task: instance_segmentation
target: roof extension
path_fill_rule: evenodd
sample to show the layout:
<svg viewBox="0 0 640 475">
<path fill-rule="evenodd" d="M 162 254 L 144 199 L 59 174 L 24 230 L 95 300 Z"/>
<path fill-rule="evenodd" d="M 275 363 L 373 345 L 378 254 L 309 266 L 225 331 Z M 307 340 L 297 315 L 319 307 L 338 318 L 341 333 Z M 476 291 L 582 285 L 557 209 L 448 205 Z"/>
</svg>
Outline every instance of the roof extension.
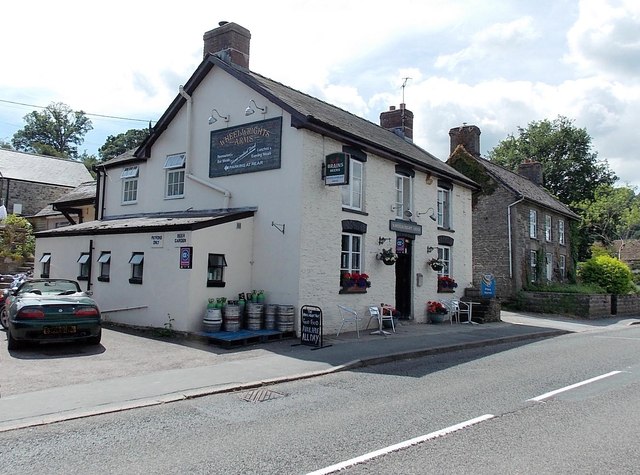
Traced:
<svg viewBox="0 0 640 475">
<path fill-rule="evenodd" d="M 75 187 L 93 178 L 83 163 L 78 161 L 47 156 L 31 154 L 4 149 L 0 149 L 0 173 L 2 178 L 38 183 L 62 186 Z"/>
</svg>

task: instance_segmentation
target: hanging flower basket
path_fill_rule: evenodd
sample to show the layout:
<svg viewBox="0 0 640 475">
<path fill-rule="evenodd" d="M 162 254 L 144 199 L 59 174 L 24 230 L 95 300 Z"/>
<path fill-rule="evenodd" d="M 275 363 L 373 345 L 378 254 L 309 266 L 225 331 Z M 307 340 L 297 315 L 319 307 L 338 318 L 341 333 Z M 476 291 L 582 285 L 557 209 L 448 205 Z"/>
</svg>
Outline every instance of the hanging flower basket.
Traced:
<svg viewBox="0 0 640 475">
<path fill-rule="evenodd" d="M 443 262 L 436 258 L 433 258 L 427 261 L 427 265 L 431 267 L 434 271 L 440 271 L 444 269 L 444 265 Z"/>
<path fill-rule="evenodd" d="M 380 253 L 378 253 L 376 257 L 377 259 L 382 261 L 385 265 L 394 265 L 396 262 L 398 258 L 397 254 L 393 252 L 391 248 L 387 249 L 383 249 Z"/>
</svg>

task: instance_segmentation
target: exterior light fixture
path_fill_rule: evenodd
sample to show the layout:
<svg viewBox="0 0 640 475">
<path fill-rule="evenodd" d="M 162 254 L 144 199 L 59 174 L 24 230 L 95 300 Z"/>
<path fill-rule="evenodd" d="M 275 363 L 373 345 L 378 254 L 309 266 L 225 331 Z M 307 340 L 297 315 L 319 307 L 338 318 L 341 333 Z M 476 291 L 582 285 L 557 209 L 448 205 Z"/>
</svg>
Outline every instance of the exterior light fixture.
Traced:
<svg viewBox="0 0 640 475">
<path fill-rule="evenodd" d="M 225 122 L 229 122 L 230 116 L 230 115 L 225 116 L 221 115 L 216 108 L 212 109 L 211 114 L 208 120 L 208 125 L 213 125 L 218 119 L 214 116 L 214 112 L 216 113 L 219 118 L 223 119 Z"/>
<path fill-rule="evenodd" d="M 430 212 L 429 218 L 433 221 L 436 221 L 437 219 L 435 215 L 435 212 L 433 208 L 429 208 L 427 211 L 423 212 L 418 212 L 417 215 L 418 217 L 422 215 L 426 214 Z"/>
<path fill-rule="evenodd" d="M 249 105 L 245 110 L 245 116 L 248 116 L 253 114 L 257 111 L 254 110 L 256 109 L 260 110 L 263 115 L 266 114 L 267 110 L 267 106 L 261 107 L 257 106 L 255 100 L 251 99 Z M 254 107 L 250 107 L 252 103 Z"/>
</svg>

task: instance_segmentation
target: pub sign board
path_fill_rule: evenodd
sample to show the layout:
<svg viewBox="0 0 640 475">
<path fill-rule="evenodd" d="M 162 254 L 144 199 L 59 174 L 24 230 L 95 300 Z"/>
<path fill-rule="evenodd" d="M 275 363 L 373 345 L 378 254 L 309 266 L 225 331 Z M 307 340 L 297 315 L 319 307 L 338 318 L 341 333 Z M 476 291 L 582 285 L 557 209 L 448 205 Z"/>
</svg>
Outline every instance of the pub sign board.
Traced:
<svg viewBox="0 0 640 475">
<path fill-rule="evenodd" d="M 323 348 L 322 335 L 322 311 L 319 307 L 307 305 L 301 307 L 300 313 L 301 317 L 301 323 L 300 327 L 301 337 L 301 345 L 313 346 L 319 348 Z"/>
<path fill-rule="evenodd" d="M 210 138 L 210 155 L 209 174 L 210 178 L 275 169 L 281 168 L 281 151 L 282 117 L 275 118 L 228 128 L 212 131 Z"/>
<path fill-rule="evenodd" d="M 324 171 L 325 185 L 333 186 L 338 185 L 345 185 L 349 183 L 349 168 L 350 158 L 349 154 L 343 153 L 333 153 L 325 156 L 325 164 Z"/>
</svg>

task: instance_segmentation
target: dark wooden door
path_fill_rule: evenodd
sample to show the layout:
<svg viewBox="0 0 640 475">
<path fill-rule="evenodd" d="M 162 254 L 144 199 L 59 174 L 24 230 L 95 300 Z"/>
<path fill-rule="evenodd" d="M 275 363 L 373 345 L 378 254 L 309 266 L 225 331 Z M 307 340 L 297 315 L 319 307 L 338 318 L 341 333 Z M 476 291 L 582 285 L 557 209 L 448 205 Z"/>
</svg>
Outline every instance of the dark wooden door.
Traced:
<svg viewBox="0 0 640 475">
<path fill-rule="evenodd" d="M 410 318 L 411 314 L 412 289 L 411 276 L 412 248 L 412 241 L 407 239 L 405 244 L 406 252 L 398 254 L 398 259 L 396 263 L 396 289 L 395 293 L 396 301 L 396 308 L 400 313 L 402 318 Z"/>
</svg>

